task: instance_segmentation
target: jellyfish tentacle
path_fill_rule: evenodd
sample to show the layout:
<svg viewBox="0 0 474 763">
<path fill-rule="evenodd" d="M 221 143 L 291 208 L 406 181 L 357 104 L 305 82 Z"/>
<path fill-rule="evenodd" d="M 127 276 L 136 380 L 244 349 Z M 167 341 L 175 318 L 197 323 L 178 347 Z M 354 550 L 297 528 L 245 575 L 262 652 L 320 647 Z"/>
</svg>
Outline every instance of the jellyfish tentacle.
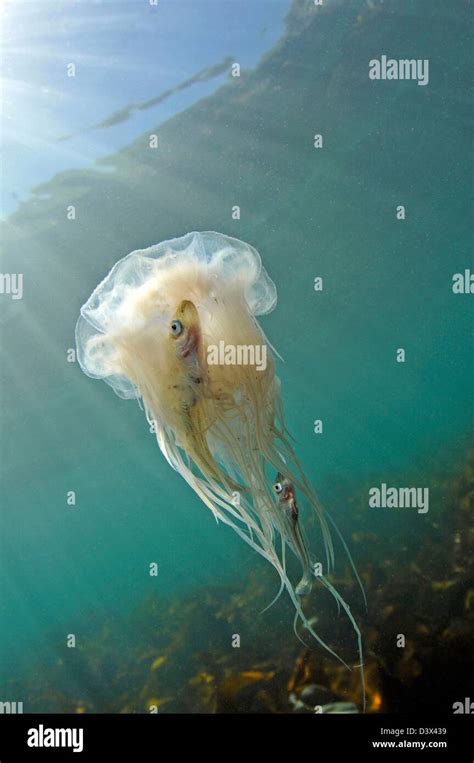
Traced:
<svg viewBox="0 0 474 763">
<path fill-rule="evenodd" d="M 326 514 L 337 535 L 344 549 L 357 581 L 363 596 L 363 598 L 366 609 L 368 609 L 368 606 L 366 594 L 364 586 L 359 574 L 357 568 L 347 545 L 336 523 L 333 519 L 329 513 Z"/>
<path fill-rule="evenodd" d="M 360 669 L 363 704 L 363 713 L 366 709 L 366 692 L 365 687 L 364 664 L 362 641 L 362 637 L 360 629 L 348 605 L 340 594 L 324 576 L 319 576 L 319 579 L 323 586 L 327 588 L 336 600 L 342 607 L 346 613 L 352 625 L 357 637 L 358 649 L 360 661 L 359 667 Z"/>
</svg>

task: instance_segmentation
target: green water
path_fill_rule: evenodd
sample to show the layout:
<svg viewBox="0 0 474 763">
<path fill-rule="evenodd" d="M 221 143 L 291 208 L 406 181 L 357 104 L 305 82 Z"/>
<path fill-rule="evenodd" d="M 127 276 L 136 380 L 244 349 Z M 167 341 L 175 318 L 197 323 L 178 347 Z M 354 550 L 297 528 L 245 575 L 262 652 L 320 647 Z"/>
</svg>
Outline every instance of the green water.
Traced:
<svg viewBox="0 0 474 763">
<path fill-rule="evenodd" d="M 305 1 L 292 4 L 284 36 L 256 67 L 228 80 L 219 90 L 158 127 L 159 149 L 148 148 L 150 130 L 91 170 L 65 171 L 44 184 L 2 224 L 2 272 L 24 273 L 24 299 L 2 298 L 1 348 L 2 434 L 2 643 L 4 680 L 12 678 L 19 666 L 64 653 L 64 641 L 73 621 L 80 640 L 81 622 L 95 621 L 119 629 L 119 617 L 151 593 L 199 595 L 215 582 L 238 584 L 250 568 L 266 565 L 225 526 L 217 526 L 209 511 L 165 462 L 137 404 L 118 399 L 107 385 L 86 378 L 68 356 L 80 307 L 113 264 L 130 251 L 195 230 L 217 230 L 255 245 L 278 289 L 278 308 L 260 323 L 284 359 L 278 366 L 287 421 L 308 474 L 348 538 L 360 527 L 378 534 L 380 555 L 415 538 L 422 545 L 428 518 L 412 513 L 371 512 L 368 506 L 351 515 L 349 495 L 367 484 L 433 485 L 435 469 L 453 470 L 461 464 L 472 433 L 472 295 L 453 295 L 452 275 L 469 267 L 472 211 L 469 2 L 417 1 L 328 3 L 322 10 Z M 369 81 L 368 60 L 381 57 L 430 59 L 430 83 Z M 355 553 L 359 571 L 364 571 L 364 547 Z M 323 419 L 324 434 L 313 434 L 314 419 Z M 149 578 L 148 564 L 157 561 L 159 577 Z M 406 220 L 396 219 L 396 206 L 406 205 Z M 323 134 L 324 148 L 314 149 L 314 134 Z M 406 349 L 406 363 L 396 363 L 397 348 Z M 324 278 L 323 292 L 313 291 L 316 276 Z M 76 491 L 76 506 L 67 505 L 67 491 Z M 65 218 L 69 204 L 76 208 L 76 220 Z M 232 206 L 240 206 L 240 220 L 232 219 Z M 268 589 L 268 603 L 276 592 L 277 580 Z M 288 638 L 293 638 L 291 617 L 287 617 Z M 132 629 L 120 644 L 125 651 Z"/>
</svg>

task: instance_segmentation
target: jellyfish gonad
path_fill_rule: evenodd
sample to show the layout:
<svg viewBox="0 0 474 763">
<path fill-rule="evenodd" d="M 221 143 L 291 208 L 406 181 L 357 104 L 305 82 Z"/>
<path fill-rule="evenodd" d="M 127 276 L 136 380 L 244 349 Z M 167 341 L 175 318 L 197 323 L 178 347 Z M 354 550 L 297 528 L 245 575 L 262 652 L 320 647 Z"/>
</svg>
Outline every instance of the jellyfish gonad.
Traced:
<svg viewBox="0 0 474 763">
<path fill-rule="evenodd" d="M 275 285 L 266 272 L 256 249 L 241 241 L 215 232 L 192 233 L 130 254 L 117 263 L 82 308 L 76 329 L 77 358 L 85 374 L 108 382 L 120 397 L 140 400 L 168 464 L 180 473 L 218 520 L 230 525 L 251 547 L 271 563 L 280 577 L 279 595 L 285 588 L 295 608 L 295 629 L 299 620 L 317 641 L 335 657 L 343 661 L 316 632 L 302 610 L 301 597 L 310 591 L 315 578 L 295 499 L 296 492 L 316 514 L 324 548 L 326 573 L 316 578 L 329 591 L 347 615 L 357 635 L 359 659 L 363 686 L 363 663 L 360 631 L 347 604 L 327 578 L 334 565 L 333 529 L 342 544 L 360 585 L 360 581 L 344 540 L 329 514 L 322 507 L 298 460 L 284 423 L 279 380 L 275 373 L 274 351 L 255 318 L 273 311 L 277 300 Z M 287 546 L 299 559 L 304 574 L 296 587 L 288 577 L 285 552 Z M 278 482 L 285 489 L 282 497 L 274 489 Z"/>
</svg>

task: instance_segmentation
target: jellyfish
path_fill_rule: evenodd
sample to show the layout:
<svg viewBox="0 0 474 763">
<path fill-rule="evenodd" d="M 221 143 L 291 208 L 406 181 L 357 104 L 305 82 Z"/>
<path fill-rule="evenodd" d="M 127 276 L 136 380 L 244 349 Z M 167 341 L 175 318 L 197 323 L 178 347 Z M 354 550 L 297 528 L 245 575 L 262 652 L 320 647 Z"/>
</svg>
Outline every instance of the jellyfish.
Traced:
<svg viewBox="0 0 474 763">
<path fill-rule="evenodd" d="M 77 360 L 87 376 L 106 381 L 120 397 L 138 399 L 163 454 L 170 465 L 180 474 L 219 521 L 231 526 L 239 536 L 274 567 L 281 583 L 276 598 L 286 589 L 295 608 L 295 633 L 298 621 L 329 652 L 346 665 L 340 656 L 319 636 L 304 613 L 301 600 L 317 582 L 327 589 L 346 613 L 356 633 L 363 688 L 363 661 L 361 633 L 349 607 L 328 579 L 336 561 L 332 531 L 337 535 L 348 557 L 359 585 L 363 588 L 348 548 L 332 518 L 323 508 L 296 455 L 285 422 L 275 359 L 279 355 L 265 336 L 256 318 L 271 312 L 277 303 L 276 287 L 263 266 L 259 253 L 249 244 L 216 232 L 195 232 L 131 253 L 118 261 L 82 307 L 76 329 Z M 326 574 L 315 576 L 295 498 L 296 492 L 315 513 L 325 553 Z M 286 548 L 298 558 L 303 572 L 296 586 L 287 573 Z M 285 488 L 282 496 L 275 487 Z"/>
</svg>

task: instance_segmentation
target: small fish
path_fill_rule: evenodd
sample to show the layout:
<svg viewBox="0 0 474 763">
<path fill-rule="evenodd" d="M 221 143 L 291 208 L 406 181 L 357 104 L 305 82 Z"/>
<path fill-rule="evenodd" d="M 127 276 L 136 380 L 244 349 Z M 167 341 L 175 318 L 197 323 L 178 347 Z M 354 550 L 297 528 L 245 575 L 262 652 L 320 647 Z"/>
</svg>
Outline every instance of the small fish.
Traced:
<svg viewBox="0 0 474 763">
<path fill-rule="evenodd" d="M 203 381 L 202 349 L 200 320 L 196 306 L 189 300 L 183 300 L 178 306 L 170 324 L 169 335 L 170 339 L 175 346 L 176 356 L 179 362 L 180 373 L 173 386 L 179 396 L 179 408 L 186 438 L 186 449 L 198 466 L 216 478 L 217 474 L 205 435 L 205 418 L 202 406 L 201 386 Z"/>
<path fill-rule="evenodd" d="M 196 428 L 196 423 L 193 419 L 197 414 L 196 406 L 199 400 L 199 390 L 197 386 L 202 383 L 202 365 L 201 328 L 198 312 L 194 304 L 188 300 L 183 300 L 177 307 L 174 318 L 170 321 L 169 337 L 174 349 L 178 361 L 176 378 L 173 379 L 172 387 L 178 399 L 178 404 L 186 430 L 191 431 Z"/>
<path fill-rule="evenodd" d="M 186 362 L 187 370 L 192 378 L 193 382 L 199 384 L 201 381 L 200 375 L 201 369 L 201 328 L 198 311 L 194 303 L 189 300 L 183 300 L 178 306 L 175 315 L 170 325 L 170 338 L 175 341 L 177 358 Z"/>
<path fill-rule="evenodd" d="M 219 469 L 209 449 L 206 436 L 206 431 L 208 427 L 205 409 L 207 381 L 204 358 L 201 327 L 198 310 L 191 300 L 183 300 L 178 306 L 170 324 L 169 337 L 174 344 L 180 368 L 180 377 L 173 386 L 180 396 L 179 409 L 186 439 L 185 448 L 202 472 L 212 476 L 216 482 L 221 482 L 229 491 L 243 490 L 243 486 L 226 477 Z"/>
<path fill-rule="evenodd" d="M 299 509 L 296 500 L 293 484 L 278 471 L 273 488 L 275 495 L 276 493 L 277 505 L 281 509 L 287 536 L 287 541 L 303 567 L 303 575 L 295 590 L 296 594 L 301 595 L 305 595 L 311 591 L 313 573 L 311 561 L 305 540 L 299 522 Z"/>
</svg>

